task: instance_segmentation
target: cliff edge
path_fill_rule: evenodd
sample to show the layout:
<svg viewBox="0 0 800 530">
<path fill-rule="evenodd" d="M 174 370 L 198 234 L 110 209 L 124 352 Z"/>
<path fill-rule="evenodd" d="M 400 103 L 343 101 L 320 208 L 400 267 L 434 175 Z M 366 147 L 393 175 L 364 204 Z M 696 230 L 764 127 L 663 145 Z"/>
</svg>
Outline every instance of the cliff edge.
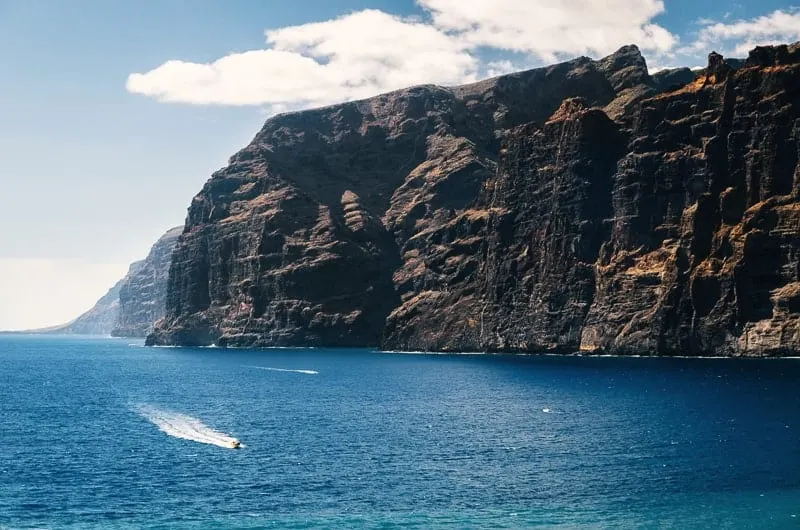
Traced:
<svg viewBox="0 0 800 530">
<path fill-rule="evenodd" d="M 135 270 L 131 271 L 122 282 L 118 289 L 119 309 L 118 316 L 111 331 L 111 336 L 143 338 L 153 329 L 154 323 L 163 317 L 165 312 L 167 285 L 172 253 L 184 227 L 174 227 L 166 232 L 153 246 L 148 255 Z"/>
<path fill-rule="evenodd" d="M 746 61 L 727 61 L 712 52 L 707 69 L 696 74 L 683 70 L 652 77 L 637 47 L 629 45 L 599 62 L 586 58 L 455 88 L 419 86 L 361 101 L 270 118 L 248 147 L 231 158 L 229 166 L 215 173 L 193 200 L 170 267 L 165 315 L 148 338 L 148 344 L 259 346 L 377 346 L 395 350 L 562 352 L 671 355 L 788 355 L 800 351 L 800 45 L 753 49 Z"/>
</svg>

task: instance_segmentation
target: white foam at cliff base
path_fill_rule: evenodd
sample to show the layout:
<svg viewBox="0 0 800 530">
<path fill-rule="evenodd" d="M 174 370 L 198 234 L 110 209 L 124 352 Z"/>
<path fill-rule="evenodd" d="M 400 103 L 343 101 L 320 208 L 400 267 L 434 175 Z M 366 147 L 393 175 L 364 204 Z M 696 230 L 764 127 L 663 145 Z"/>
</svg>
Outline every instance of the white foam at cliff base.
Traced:
<svg viewBox="0 0 800 530">
<path fill-rule="evenodd" d="M 252 368 L 268 371 L 281 372 L 296 373 L 308 375 L 318 375 L 319 372 L 314 370 L 289 369 L 268 367 L 252 366 Z"/>
<path fill-rule="evenodd" d="M 502 353 L 482 352 L 447 352 L 425 351 L 415 351 L 393 350 L 381 350 L 374 352 L 379 354 L 400 355 L 412 355 L 435 356 L 478 356 L 507 355 Z"/>
<path fill-rule="evenodd" d="M 205 424 L 199 419 L 172 411 L 162 410 L 147 405 L 137 406 L 137 412 L 167 435 L 182 439 L 213 445 L 225 448 L 234 448 L 237 439 L 226 434 L 215 430 Z"/>
</svg>

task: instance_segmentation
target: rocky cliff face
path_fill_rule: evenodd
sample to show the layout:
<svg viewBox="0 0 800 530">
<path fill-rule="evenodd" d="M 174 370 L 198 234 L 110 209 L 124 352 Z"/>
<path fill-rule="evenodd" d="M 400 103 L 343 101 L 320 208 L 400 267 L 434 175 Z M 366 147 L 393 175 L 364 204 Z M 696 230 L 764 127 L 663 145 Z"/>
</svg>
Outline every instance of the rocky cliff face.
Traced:
<svg viewBox="0 0 800 530">
<path fill-rule="evenodd" d="M 151 331 L 155 322 L 164 316 L 169 269 L 173 250 L 184 227 L 176 227 L 165 233 L 153 246 L 147 257 L 134 268 L 129 273 L 120 283 L 118 289 L 118 314 L 111 330 L 112 336 L 123 337 L 144 337 Z"/>
<path fill-rule="evenodd" d="M 727 62 L 712 53 L 707 70 L 696 74 L 682 70 L 651 77 L 637 48 L 629 46 L 598 62 L 586 58 L 452 89 L 431 86 L 417 87 L 363 101 L 271 118 L 253 141 L 212 178 L 194 199 L 171 265 L 165 316 L 147 340 L 151 344 L 382 346 L 402 350 L 536 351 L 665 354 L 783 355 L 800 350 L 800 46 L 757 48 L 744 63 Z"/>
</svg>

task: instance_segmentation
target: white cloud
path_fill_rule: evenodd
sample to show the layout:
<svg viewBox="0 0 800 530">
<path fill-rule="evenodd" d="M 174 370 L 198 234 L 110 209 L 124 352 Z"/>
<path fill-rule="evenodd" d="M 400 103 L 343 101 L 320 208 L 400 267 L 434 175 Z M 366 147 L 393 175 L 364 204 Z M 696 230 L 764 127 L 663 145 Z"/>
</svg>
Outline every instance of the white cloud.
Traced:
<svg viewBox="0 0 800 530">
<path fill-rule="evenodd" d="M 500 60 L 498 61 L 492 61 L 487 64 L 485 68 L 485 73 L 487 77 L 496 77 L 516 71 L 521 69 L 509 60 Z"/>
<path fill-rule="evenodd" d="M 127 273 L 128 264 L 95 264 L 74 260 L 16 259 L 0 259 L 0 330 L 14 330 L 38 328 L 66 323 L 90 308 L 112 286 Z"/>
<path fill-rule="evenodd" d="M 419 4 L 433 13 L 433 21 L 436 26 L 456 34 L 473 46 L 483 46 L 528 53 L 547 61 L 552 61 L 564 56 L 587 55 L 597 56 L 611 53 L 623 45 L 635 43 L 643 49 L 660 53 L 668 52 L 677 42 L 677 38 L 664 28 L 651 21 L 665 10 L 662 0 L 607 0 L 603 2 L 592 0 L 493 0 L 489 2 L 471 2 L 463 0 L 418 0 Z"/>
<path fill-rule="evenodd" d="M 228 55 L 210 64 L 199 64 L 172 60 L 146 73 L 129 75 L 127 86 L 129 91 L 153 97 L 161 101 L 201 104 L 252 105 L 264 104 L 290 108 L 325 104 L 370 96 L 383 92 L 423 83 L 457 84 L 475 80 L 479 61 L 459 42 L 430 25 L 397 17 L 375 10 L 365 10 L 333 20 L 266 31 L 266 39 L 271 48 Z"/>
<path fill-rule="evenodd" d="M 402 18 L 377 10 L 363 10 L 332 20 L 265 31 L 267 48 L 228 55 L 210 63 L 195 63 L 171 60 L 147 72 L 130 74 L 127 83 L 127 90 L 166 102 L 233 105 L 268 105 L 270 112 L 314 106 L 373 96 L 379 93 L 412 85 L 430 83 L 449 85 L 470 82 L 480 75 L 495 75 L 506 72 L 514 65 L 502 59 L 482 66 L 478 58 L 480 49 L 486 47 L 527 55 L 532 63 L 551 62 L 556 59 L 584 54 L 599 56 L 612 52 L 624 44 L 637 43 L 644 50 L 664 54 L 676 45 L 677 37 L 651 21 L 665 9 L 662 0 L 608 0 L 602 3 L 590 0 L 496 0 L 490 2 L 458 0 L 417 0 L 428 15 L 428 20 Z"/>
<path fill-rule="evenodd" d="M 689 47 L 681 50 L 685 53 L 698 53 L 707 52 L 713 49 L 725 55 L 731 55 L 743 57 L 756 46 L 794 42 L 800 40 L 800 11 L 777 10 L 767 15 L 747 20 L 739 20 L 728 23 L 709 20 L 701 20 L 702 26 L 695 41 Z"/>
</svg>

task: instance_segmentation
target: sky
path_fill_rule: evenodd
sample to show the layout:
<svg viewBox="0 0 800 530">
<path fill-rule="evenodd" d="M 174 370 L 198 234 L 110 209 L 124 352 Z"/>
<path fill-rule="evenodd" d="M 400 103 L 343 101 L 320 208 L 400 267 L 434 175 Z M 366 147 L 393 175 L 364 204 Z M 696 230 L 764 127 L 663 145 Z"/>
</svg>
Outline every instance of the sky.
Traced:
<svg viewBox="0 0 800 530">
<path fill-rule="evenodd" d="M 451 85 L 585 55 L 599 58 L 630 42 L 639 45 L 652 69 L 676 66 L 703 66 L 712 48 L 728 56 L 743 56 L 755 45 L 800 40 L 800 9 L 785 1 L 657 0 L 301 0 L 139 0 L 119 3 L 102 0 L 0 0 L 0 241 L 0 329 L 29 329 L 68 322 L 93 305 L 168 228 L 183 224 L 187 206 L 213 171 L 249 142 L 267 118 L 277 113 L 356 99 L 415 84 L 432 83 Z"/>
</svg>

